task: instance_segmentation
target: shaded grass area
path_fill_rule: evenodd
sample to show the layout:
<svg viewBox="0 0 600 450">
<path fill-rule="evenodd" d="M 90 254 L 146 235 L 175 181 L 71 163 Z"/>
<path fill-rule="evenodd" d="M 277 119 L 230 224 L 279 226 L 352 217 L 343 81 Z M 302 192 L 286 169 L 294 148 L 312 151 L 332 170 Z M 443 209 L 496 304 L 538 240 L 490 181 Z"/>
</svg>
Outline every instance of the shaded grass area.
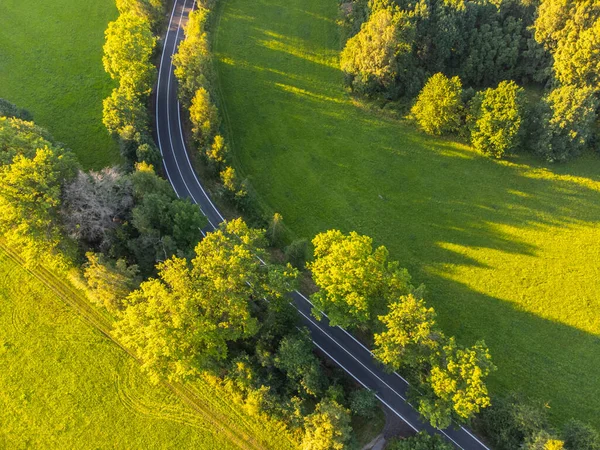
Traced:
<svg viewBox="0 0 600 450">
<path fill-rule="evenodd" d="M 427 301 L 436 308 L 441 327 L 467 345 L 484 338 L 499 368 L 489 381 L 494 394 L 516 389 L 546 402 L 556 424 L 575 416 L 600 428 L 600 290 L 597 283 L 600 278 L 600 160 L 591 154 L 563 166 L 545 166 L 527 155 L 501 162 L 484 158 L 462 143 L 427 137 L 401 121 L 376 116 L 353 103 L 343 86 L 343 77 L 338 68 L 339 32 L 336 22 L 338 3 L 332 0 L 228 0 L 224 3 L 216 41 L 221 99 L 226 125 L 233 143 L 236 169 L 249 178 L 267 207 L 282 214 L 287 224 L 298 236 L 310 237 L 329 228 L 365 233 L 390 249 L 393 257 L 410 270 L 416 283 L 428 285 Z"/>
<path fill-rule="evenodd" d="M 0 98 L 4 98 L 33 113 L 36 123 L 48 129 L 57 140 L 74 150 L 84 167 L 97 169 L 120 162 L 118 146 L 110 136 L 102 123 L 102 100 L 109 95 L 114 84 L 102 67 L 102 48 L 104 41 L 104 32 L 109 22 L 118 16 L 114 0 L 104 0 L 85 2 L 74 0 L 54 0 L 50 2 L 41 2 L 29 0 L 1 0 L 0 5 Z"/>
<path fill-rule="evenodd" d="M 126 448 L 131 449 L 162 448 L 245 449 L 292 448 L 277 430 L 266 429 L 269 425 L 249 417 L 205 382 L 197 382 L 191 390 L 175 386 L 175 392 L 163 385 L 153 386 L 141 371 L 138 363 L 110 340 L 82 318 L 90 316 L 89 310 L 82 315 L 63 302 L 61 290 L 55 291 L 25 270 L 5 251 L 0 248 L 0 356 L 3 364 L 0 379 L 0 448 Z"/>
</svg>

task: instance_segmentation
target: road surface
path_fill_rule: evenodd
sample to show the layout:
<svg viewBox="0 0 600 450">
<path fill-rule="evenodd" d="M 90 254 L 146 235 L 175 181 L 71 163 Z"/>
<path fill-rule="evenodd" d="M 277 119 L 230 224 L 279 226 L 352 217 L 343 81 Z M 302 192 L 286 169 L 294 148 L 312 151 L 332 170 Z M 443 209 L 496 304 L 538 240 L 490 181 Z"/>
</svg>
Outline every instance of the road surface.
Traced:
<svg viewBox="0 0 600 450">
<path fill-rule="evenodd" d="M 374 359 L 372 353 L 351 335 L 339 327 L 330 327 L 326 317 L 317 322 L 311 315 L 312 304 L 305 296 L 295 291 L 292 295 L 294 305 L 299 312 L 305 326 L 309 329 L 315 346 L 349 374 L 358 383 L 376 393 L 378 399 L 412 429 L 416 431 L 423 430 L 440 433 L 458 448 L 466 450 L 490 450 L 473 433 L 463 427 L 435 430 L 421 420 L 418 413 L 406 400 L 407 382 L 399 375 L 386 373 Z M 186 149 L 181 120 L 181 110 L 177 94 L 177 84 L 172 63 L 172 57 L 184 36 L 183 29 L 189 13 L 194 6 L 194 0 L 175 0 L 164 41 L 156 93 L 156 136 L 163 159 L 165 173 L 178 196 L 190 199 L 199 206 L 210 222 L 205 231 L 214 230 L 224 219 L 204 189 L 193 168 Z"/>
</svg>

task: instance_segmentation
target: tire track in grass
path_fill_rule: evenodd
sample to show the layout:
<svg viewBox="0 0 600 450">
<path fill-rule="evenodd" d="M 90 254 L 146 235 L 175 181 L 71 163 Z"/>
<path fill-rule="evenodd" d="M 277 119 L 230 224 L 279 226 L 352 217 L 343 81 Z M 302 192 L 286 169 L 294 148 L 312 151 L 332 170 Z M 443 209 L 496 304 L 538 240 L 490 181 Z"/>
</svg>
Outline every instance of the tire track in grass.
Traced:
<svg viewBox="0 0 600 450">
<path fill-rule="evenodd" d="M 0 240 L 0 248 L 4 253 L 24 270 L 44 284 L 48 288 L 59 298 L 76 311 L 79 315 L 99 332 L 119 347 L 135 360 L 140 362 L 136 356 L 111 335 L 111 323 L 90 305 L 87 299 L 81 292 L 76 290 L 69 284 L 59 279 L 51 272 L 43 267 L 30 268 L 25 265 L 23 259 L 12 249 Z M 254 437 L 236 427 L 227 417 L 220 413 L 207 407 L 206 402 L 200 398 L 188 387 L 178 383 L 171 383 L 164 381 L 160 383 L 175 394 L 205 421 L 209 423 L 215 431 L 223 434 L 233 444 L 242 449 L 259 450 L 267 448 L 257 442 Z"/>
</svg>

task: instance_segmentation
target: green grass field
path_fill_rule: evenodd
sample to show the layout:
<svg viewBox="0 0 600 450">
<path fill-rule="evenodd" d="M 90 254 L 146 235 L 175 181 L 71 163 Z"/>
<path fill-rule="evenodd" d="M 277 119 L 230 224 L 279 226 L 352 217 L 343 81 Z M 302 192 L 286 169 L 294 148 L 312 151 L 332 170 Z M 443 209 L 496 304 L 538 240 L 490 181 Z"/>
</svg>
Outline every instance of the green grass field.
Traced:
<svg viewBox="0 0 600 450">
<path fill-rule="evenodd" d="M 546 402 L 555 423 L 574 416 L 600 427 L 600 300 L 598 256 L 600 252 L 600 159 L 590 156 L 562 166 L 546 166 L 527 157 L 501 162 L 481 157 L 468 147 L 454 141 L 428 138 L 400 121 L 376 116 L 353 104 L 344 89 L 342 75 L 338 68 L 339 30 L 336 24 L 339 3 L 333 0 L 225 0 L 216 40 L 221 97 L 229 133 L 233 139 L 237 169 L 249 178 L 264 202 L 273 210 L 281 212 L 288 226 L 299 236 L 310 237 L 331 227 L 371 235 L 377 243 L 386 245 L 394 257 L 410 270 L 416 283 L 426 283 L 429 303 L 436 307 L 442 327 L 468 345 L 485 338 L 499 369 L 491 378 L 492 391 L 520 390 Z"/>
<path fill-rule="evenodd" d="M 73 0 L 54 0 L 50 2 L 41 2 L 29 0 L 1 0 L 0 5 L 0 98 L 4 98 L 33 113 L 36 123 L 47 128 L 57 140 L 74 150 L 84 167 L 97 169 L 120 162 L 118 147 L 102 124 L 102 100 L 109 95 L 114 83 L 104 71 L 101 62 L 104 33 L 108 22 L 118 17 L 114 0 L 104 0 L 84 2 Z"/>
<path fill-rule="evenodd" d="M 141 371 L 137 362 L 85 320 L 55 293 L 15 262 L 5 251 L 0 249 L 0 355 L 3 369 L 0 374 L 0 448 L 14 449 L 27 448 L 95 449 L 104 448 L 151 449 L 165 448 L 198 449 L 292 449 L 284 434 L 261 421 L 251 419 L 207 384 L 199 382 L 186 392 L 195 398 L 195 408 L 183 402 L 182 397 L 163 385 L 153 386 Z"/>
</svg>

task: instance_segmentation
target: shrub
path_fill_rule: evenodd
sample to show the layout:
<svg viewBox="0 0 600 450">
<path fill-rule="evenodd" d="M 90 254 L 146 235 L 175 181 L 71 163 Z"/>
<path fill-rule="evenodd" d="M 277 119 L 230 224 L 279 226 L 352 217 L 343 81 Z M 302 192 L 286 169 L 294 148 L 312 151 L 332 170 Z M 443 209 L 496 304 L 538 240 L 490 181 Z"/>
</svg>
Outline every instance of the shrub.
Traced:
<svg viewBox="0 0 600 450">
<path fill-rule="evenodd" d="M 421 91 L 411 112 L 418 124 L 426 133 L 434 135 L 439 135 L 450 132 L 455 132 L 460 128 L 462 121 L 463 106 L 461 98 L 462 90 L 462 85 L 460 80 L 457 76 L 450 79 L 441 73 L 437 73 L 430 78 Z"/>
<path fill-rule="evenodd" d="M 495 90 L 491 88 L 477 94 L 471 104 L 471 112 L 473 123 L 471 129 L 471 141 L 474 147 L 481 152 L 500 159 L 507 153 L 513 152 L 520 147 L 522 135 L 521 128 L 524 112 L 524 90 L 512 81 L 502 81 Z"/>
</svg>

